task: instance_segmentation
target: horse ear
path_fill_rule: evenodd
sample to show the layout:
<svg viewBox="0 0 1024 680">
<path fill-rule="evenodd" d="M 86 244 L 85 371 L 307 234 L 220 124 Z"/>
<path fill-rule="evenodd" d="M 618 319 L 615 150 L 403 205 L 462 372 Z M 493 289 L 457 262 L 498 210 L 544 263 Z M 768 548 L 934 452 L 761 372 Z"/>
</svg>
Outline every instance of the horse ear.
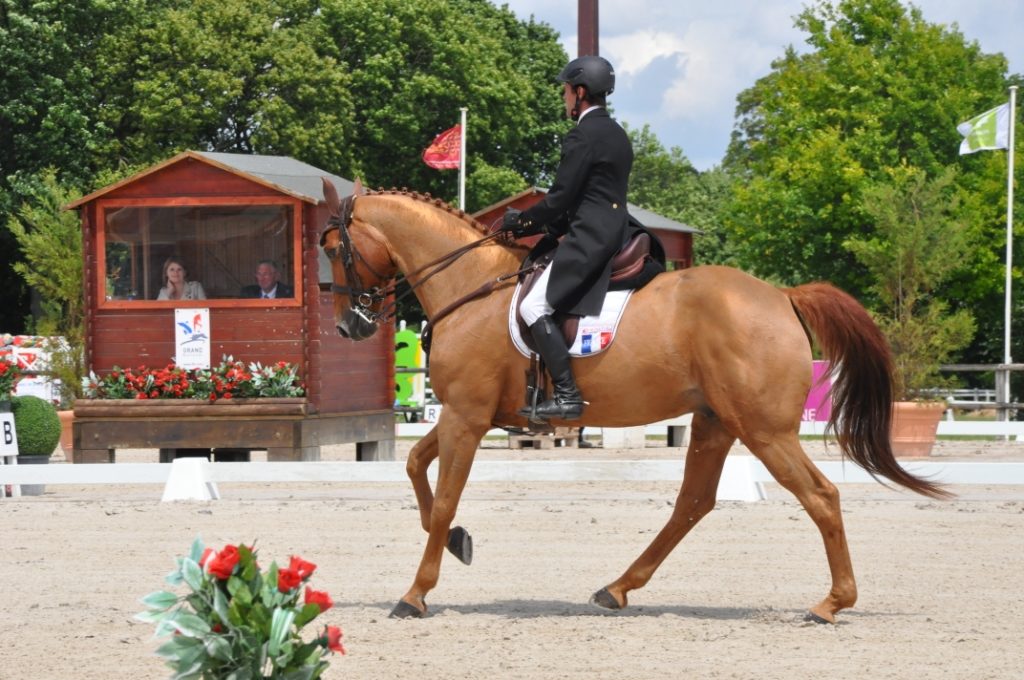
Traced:
<svg viewBox="0 0 1024 680">
<path fill-rule="evenodd" d="M 337 191 L 330 179 L 326 177 L 322 177 L 324 198 L 331 214 L 335 216 L 339 215 L 340 209 L 340 202 Z"/>
<path fill-rule="evenodd" d="M 360 178 L 357 177 L 354 183 L 353 196 L 360 196 L 365 195 L 365 189 L 362 183 Z"/>
</svg>

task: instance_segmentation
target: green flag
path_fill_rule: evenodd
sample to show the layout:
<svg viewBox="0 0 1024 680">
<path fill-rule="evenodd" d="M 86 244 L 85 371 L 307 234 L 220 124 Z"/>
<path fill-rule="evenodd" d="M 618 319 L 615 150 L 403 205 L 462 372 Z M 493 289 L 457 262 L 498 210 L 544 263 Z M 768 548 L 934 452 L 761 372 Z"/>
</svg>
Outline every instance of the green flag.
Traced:
<svg viewBox="0 0 1024 680">
<path fill-rule="evenodd" d="M 957 126 L 957 130 L 965 137 L 960 146 L 960 155 L 970 154 L 982 150 L 1008 149 L 1009 117 L 1009 102 L 979 115 Z"/>
</svg>

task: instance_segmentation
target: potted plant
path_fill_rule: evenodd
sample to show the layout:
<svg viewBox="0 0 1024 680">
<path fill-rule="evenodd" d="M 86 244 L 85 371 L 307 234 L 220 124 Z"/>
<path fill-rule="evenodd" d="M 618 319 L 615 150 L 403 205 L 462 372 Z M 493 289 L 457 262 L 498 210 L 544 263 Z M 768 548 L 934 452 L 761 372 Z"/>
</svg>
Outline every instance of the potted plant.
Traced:
<svg viewBox="0 0 1024 680">
<path fill-rule="evenodd" d="M 11 401 L 18 447 L 18 464 L 46 464 L 57 445 L 61 434 L 61 424 L 55 407 L 46 400 L 33 396 L 15 396 Z M 21 485 L 23 495 L 41 495 L 44 490 L 44 485 Z"/>
<path fill-rule="evenodd" d="M 49 168 L 26 182 L 23 191 L 29 198 L 8 221 L 7 225 L 22 250 L 24 260 L 14 264 L 14 269 L 39 296 L 41 313 L 34 321 L 34 333 L 51 338 L 45 345 L 49 357 L 47 373 L 57 386 L 63 432 L 61 443 L 67 459 L 72 460 L 71 429 L 74 402 L 81 394 L 82 379 L 87 374 L 84 356 L 83 256 L 81 226 L 74 211 L 65 211 L 62 207 L 79 197 L 79 193 L 60 184 L 54 169 Z"/>
<path fill-rule="evenodd" d="M 863 209 L 873 223 L 873 232 L 866 236 L 849 238 L 844 244 L 867 269 L 875 280 L 870 289 L 877 297 L 881 307 L 877 319 L 892 348 L 895 367 L 893 434 L 893 447 L 895 455 L 928 455 L 934 443 L 937 426 L 947 405 L 935 397 L 935 390 L 950 383 L 940 375 L 940 367 L 970 342 L 976 329 L 973 315 L 966 309 L 951 310 L 945 301 L 933 295 L 963 261 L 962 256 L 969 246 L 967 226 L 957 215 L 959 207 L 954 185 L 955 169 L 951 168 L 931 180 L 923 170 L 904 165 L 890 170 L 890 182 L 870 184 L 863 194 Z"/>
</svg>

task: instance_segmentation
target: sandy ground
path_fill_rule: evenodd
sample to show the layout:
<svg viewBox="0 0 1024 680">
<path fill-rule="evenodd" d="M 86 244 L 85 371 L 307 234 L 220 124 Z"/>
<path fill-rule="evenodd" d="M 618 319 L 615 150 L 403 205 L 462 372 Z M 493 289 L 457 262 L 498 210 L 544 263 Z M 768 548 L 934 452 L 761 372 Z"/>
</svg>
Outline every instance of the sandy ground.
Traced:
<svg viewBox="0 0 1024 680">
<path fill-rule="evenodd" d="M 322 620 L 343 627 L 349 655 L 334 658 L 325 678 L 609 678 L 965 678 L 1022 678 L 1021 636 L 1024 626 L 1024 486 L 959 486 L 957 500 L 938 502 L 872 485 L 845 485 L 841 488 L 846 526 L 860 592 L 856 608 L 840 613 L 837 625 L 805 624 L 802 614 L 826 593 L 830 580 L 819 534 L 799 505 L 779 487 L 769 488 L 769 501 L 754 503 L 722 502 L 666 561 L 647 587 L 631 594 L 631 607 L 615 614 L 587 605 L 591 593 L 614 579 L 638 555 L 668 518 L 676 483 L 535 484 L 478 484 L 468 487 L 457 519 L 475 538 L 475 561 L 469 568 L 446 556 L 438 586 L 428 597 L 432 617 L 412 622 L 388 619 L 388 612 L 411 582 L 424 542 L 411 489 L 405 484 L 233 485 L 221 502 L 161 504 L 154 486 L 97 487 L 53 486 L 40 496 L 0 502 L 0 679 L 169 678 L 154 650 L 151 626 L 133 621 L 141 596 L 163 587 L 163 577 L 197 534 L 212 545 L 256 540 L 264 562 L 300 555 L 320 565 L 312 584 L 331 593 L 337 605 Z M 512 452 L 501 442 L 486 442 L 480 458 L 568 457 L 678 457 L 682 452 L 653 444 L 642 450 L 562 449 Z M 1024 460 L 1024 443 L 940 442 L 934 456 L 952 460 Z M 155 452 L 126 452 L 124 460 L 155 460 Z M 352 456 L 351 449 L 337 446 L 326 458 Z M 812 458 L 835 456 L 811 443 Z"/>
</svg>

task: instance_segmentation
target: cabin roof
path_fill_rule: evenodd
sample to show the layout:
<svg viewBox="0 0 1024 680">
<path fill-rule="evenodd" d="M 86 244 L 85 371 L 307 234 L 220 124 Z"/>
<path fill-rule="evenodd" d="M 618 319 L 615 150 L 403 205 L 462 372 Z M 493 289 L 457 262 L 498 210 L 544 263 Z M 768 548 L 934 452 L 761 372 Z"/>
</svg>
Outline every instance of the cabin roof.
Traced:
<svg viewBox="0 0 1024 680">
<path fill-rule="evenodd" d="M 318 204 L 324 200 L 321 178 L 325 176 L 332 180 L 340 195 L 352 193 L 353 185 L 351 181 L 325 171 L 291 157 L 279 156 L 194 151 L 188 150 L 120 181 L 97 190 L 69 204 L 66 208 L 73 209 L 167 167 L 189 158 L 205 163 L 312 204 Z"/>
<path fill-rule="evenodd" d="M 703 233 L 700 229 L 671 219 L 640 207 L 631 203 L 627 203 L 627 211 L 642 224 L 649 228 L 684 233 L 699 234 Z M 537 187 L 531 187 L 523 191 L 508 197 L 476 212 L 473 217 L 484 215 L 522 198 L 531 195 L 546 194 L 548 190 Z"/>
</svg>

